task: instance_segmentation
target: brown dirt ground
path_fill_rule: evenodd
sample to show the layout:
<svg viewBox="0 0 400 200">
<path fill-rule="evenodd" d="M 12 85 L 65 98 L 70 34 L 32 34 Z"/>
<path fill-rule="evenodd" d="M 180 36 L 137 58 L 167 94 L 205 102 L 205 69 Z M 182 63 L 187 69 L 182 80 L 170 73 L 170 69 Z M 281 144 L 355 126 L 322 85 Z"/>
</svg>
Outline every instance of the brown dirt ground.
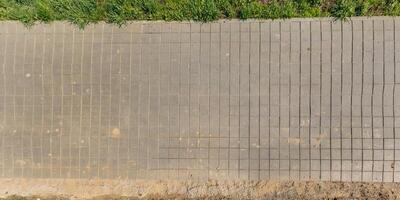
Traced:
<svg viewBox="0 0 400 200">
<path fill-rule="evenodd" d="M 189 182 L 173 182 L 170 186 L 166 180 L 165 182 L 158 181 L 156 182 L 140 184 L 146 186 L 141 189 L 139 193 L 133 193 L 129 196 L 124 195 L 122 196 L 111 194 L 104 194 L 97 196 L 85 197 L 85 195 L 79 195 L 70 193 L 64 194 L 57 193 L 56 195 L 48 194 L 35 195 L 19 196 L 12 194 L 3 194 L 5 200 L 53 200 L 76 199 L 107 200 L 129 200 L 144 199 L 148 200 L 163 199 L 208 199 L 212 200 L 221 199 L 400 199 L 400 184 L 396 183 L 360 183 L 356 182 L 352 183 L 348 182 L 316 182 L 312 181 L 306 182 L 295 182 L 289 181 L 285 182 L 263 181 L 225 181 Z M 141 187 L 137 183 L 134 187 Z"/>
</svg>

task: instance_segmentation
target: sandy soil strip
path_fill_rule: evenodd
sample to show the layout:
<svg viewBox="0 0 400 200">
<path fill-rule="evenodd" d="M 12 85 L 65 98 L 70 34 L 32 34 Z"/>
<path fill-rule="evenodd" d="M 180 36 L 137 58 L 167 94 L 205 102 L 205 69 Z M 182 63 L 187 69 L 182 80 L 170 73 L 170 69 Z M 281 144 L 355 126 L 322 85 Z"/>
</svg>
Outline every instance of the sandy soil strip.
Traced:
<svg viewBox="0 0 400 200">
<path fill-rule="evenodd" d="M 113 199 L 219 199 L 349 199 L 400 199 L 400 184 L 396 183 L 357 183 L 325 182 L 298 182 L 288 181 L 284 182 L 272 181 L 152 181 L 106 180 L 83 180 L 61 179 L 0 179 L 0 197 L 8 199 L 16 199 L 15 195 L 29 197 L 25 199 L 94 199 L 98 200 Z"/>
</svg>

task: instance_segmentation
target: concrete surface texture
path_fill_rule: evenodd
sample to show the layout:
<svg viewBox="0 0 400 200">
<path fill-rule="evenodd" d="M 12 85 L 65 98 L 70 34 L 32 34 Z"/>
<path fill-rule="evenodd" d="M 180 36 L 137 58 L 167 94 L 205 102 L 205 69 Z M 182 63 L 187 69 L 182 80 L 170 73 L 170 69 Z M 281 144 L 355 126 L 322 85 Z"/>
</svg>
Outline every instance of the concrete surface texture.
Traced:
<svg viewBox="0 0 400 200">
<path fill-rule="evenodd" d="M 297 19 L 281 21 L 220 21 L 212 23 L 179 22 L 135 22 L 121 28 L 102 23 L 80 30 L 64 22 L 37 25 L 27 29 L 17 22 L 0 22 L 0 178 L 12 178 L 131 179 L 169 179 L 202 180 L 206 179 L 285 180 L 375 181 L 400 182 L 400 86 L 400 71 L 397 67 L 400 59 L 400 18 L 372 18 L 354 18 L 345 22 L 322 19 Z"/>
</svg>

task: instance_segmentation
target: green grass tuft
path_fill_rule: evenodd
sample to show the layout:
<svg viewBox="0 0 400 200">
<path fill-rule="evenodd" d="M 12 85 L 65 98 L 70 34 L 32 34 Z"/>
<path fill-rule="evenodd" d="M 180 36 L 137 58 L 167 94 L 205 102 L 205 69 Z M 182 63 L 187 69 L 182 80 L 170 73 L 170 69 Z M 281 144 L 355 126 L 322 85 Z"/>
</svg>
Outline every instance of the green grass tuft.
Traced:
<svg viewBox="0 0 400 200">
<path fill-rule="evenodd" d="M 191 19 L 197 21 L 210 21 L 215 20 L 217 19 L 219 15 L 219 11 L 217 8 L 215 1 L 211 0 L 189 0 L 187 3 L 187 9 L 189 13 L 189 19 Z"/>
<path fill-rule="evenodd" d="M 340 19 L 345 19 L 352 16 L 364 16 L 377 15 L 400 16 L 400 0 L 0 0 L 0 20 L 18 20 L 27 25 L 32 25 L 36 22 L 50 22 L 56 20 L 66 20 L 82 28 L 91 23 L 95 23 L 99 21 L 104 21 L 108 23 L 113 23 L 121 26 L 130 20 L 164 20 L 171 21 L 192 20 L 205 22 L 220 19 L 229 19 L 233 18 L 246 19 L 254 18 L 263 19 L 292 18 L 290 17 L 334 17 Z"/>
<path fill-rule="evenodd" d="M 355 11 L 356 5 L 355 1 L 351 0 L 338 0 L 331 9 L 332 16 L 333 16 L 339 19 L 344 19 L 348 17 L 353 16 L 355 15 Z"/>
</svg>

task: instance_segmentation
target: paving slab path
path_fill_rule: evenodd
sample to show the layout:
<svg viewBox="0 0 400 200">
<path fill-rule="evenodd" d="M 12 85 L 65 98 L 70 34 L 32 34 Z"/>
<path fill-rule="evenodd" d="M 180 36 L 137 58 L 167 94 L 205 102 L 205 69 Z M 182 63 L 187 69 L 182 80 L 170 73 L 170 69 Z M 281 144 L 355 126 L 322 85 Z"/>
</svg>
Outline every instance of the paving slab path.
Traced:
<svg viewBox="0 0 400 200">
<path fill-rule="evenodd" d="M 245 21 L 221 21 L 210 23 L 182 22 L 134 22 L 120 28 L 102 23 L 87 26 L 83 31 L 65 22 L 35 25 L 28 30 L 16 22 L 0 21 L 0 177 L 4 178 L 87 179 L 163 179 L 205 180 L 210 179 L 281 180 L 371 181 L 400 182 L 400 57 L 400 18 L 374 17 L 370 18 L 353 18 L 347 21 L 334 21 L 330 19 L 309 19 Z"/>
</svg>

